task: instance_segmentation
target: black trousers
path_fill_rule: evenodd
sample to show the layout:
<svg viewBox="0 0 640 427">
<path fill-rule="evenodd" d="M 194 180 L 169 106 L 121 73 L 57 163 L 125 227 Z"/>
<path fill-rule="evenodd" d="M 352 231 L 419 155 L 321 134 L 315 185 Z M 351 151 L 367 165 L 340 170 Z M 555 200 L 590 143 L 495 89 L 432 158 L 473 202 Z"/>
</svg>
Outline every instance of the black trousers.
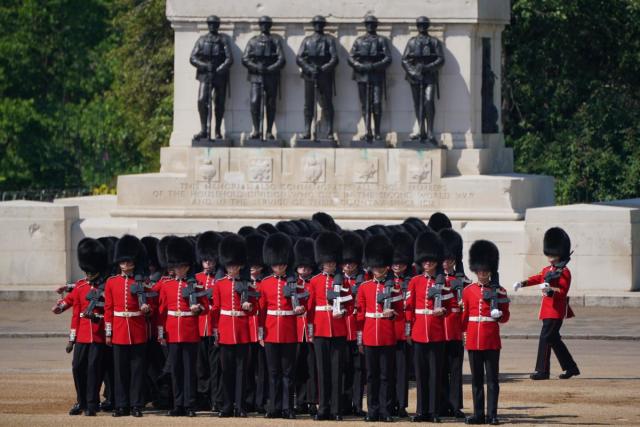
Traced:
<svg viewBox="0 0 640 427">
<path fill-rule="evenodd" d="M 362 411 L 362 405 L 366 380 L 365 356 L 359 352 L 359 349 L 356 341 L 347 341 L 347 352 L 344 369 L 344 396 L 343 401 L 346 405 L 350 404 L 357 411 Z M 348 411 L 351 408 L 342 408 Z"/>
<path fill-rule="evenodd" d="M 113 348 L 109 346 L 105 346 L 103 358 L 103 363 L 104 371 L 103 380 L 104 384 L 103 395 L 105 399 L 113 404 L 111 405 L 115 404 L 115 386 L 114 369 L 113 352 Z"/>
<path fill-rule="evenodd" d="M 214 338 L 210 336 L 206 337 L 202 337 L 198 345 L 197 370 L 197 389 L 200 396 L 207 400 L 210 409 L 214 407 L 220 408 L 223 403 L 221 379 L 220 348 L 214 344 Z"/>
<path fill-rule="evenodd" d="M 543 319 L 543 324 L 540 334 L 536 366 L 535 370 L 540 373 L 549 374 L 550 370 L 550 363 L 551 349 L 554 352 L 563 371 L 570 369 L 578 368 L 574 360 L 568 349 L 562 340 L 560 333 L 560 329 L 563 323 L 563 319 Z"/>
<path fill-rule="evenodd" d="M 295 374 L 294 365 L 297 343 L 265 343 L 265 350 L 269 375 L 269 393 L 270 399 L 269 412 L 274 413 L 285 411 L 293 410 L 293 392 L 295 381 Z"/>
<path fill-rule="evenodd" d="M 317 379 L 315 357 L 315 352 L 313 344 L 306 342 L 298 343 L 296 355 L 295 384 L 296 406 L 301 407 L 305 405 L 315 405 L 317 402 Z"/>
<path fill-rule="evenodd" d="M 146 370 L 146 357 L 147 343 L 131 345 L 123 345 L 113 344 L 115 391 L 115 408 L 144 407 L 144 390 Z"/>
<path fill-rule="evenodd" d="M 343 368 L 347 342 L 345 337 L 336 337 L 332 338 L 316 337 L 314 340 L 319 389 L 319 401 L 318 414 L 325 415 L 341 415 L 342 406 L 341 402 L 343 382 Z"/>
<path fill-rule="evenodd" d="M 98 409 L 100 388 L 102 383 L 104 372 L 104 364 L 105 344 L 91 343 L 75 343 L 72 364 L 72 370 L 77 396 L 77 401 L 82 408 L 96 411 Z"/>
<path fill-rule="evenodd" d="M 165 407 L 169 406 L 169 400 L 170 396 L 167 395 L 168 388 L 166 384 L 167 378 L 163 371 L 165 360 L 163 348 L 157 340 L 152 340 L 147 343 L 147 358 L 146 395 L 146 401 L 152 401 L 156 407 L 160 406 Z"/>
<path fill-rule="evenodd" d="M 499 392 L 499 364 L 500 350 L 468 350 L 470 367 L 472 376 L 472 390 L 474 410 L 474 415 L 480 417 L 484 417 L 485 413 L 484 406 L 485 397 L 484 386 L 486 375 L 487 393 L 487 413 L 489 417 L 493 417 L 497 416 L 497 412 Z"/>
<path fill-rule="evenodd" d="M 390 391 L 390 385 L 393 381 L 395 376 L 393 371 L 395 352 L 395 346 L 365 346 L 364 353 L 366 362 L 367 378 L 367 397 L 368 415 L 375 417 L 380 416 L 385 417 L 391 414 L 393 400 Z"/>
<path fill-rule="evenodd" d="M 244 411 L 244 406 L 245 380 L 249 350 L 249 344 L 240 344 L 230 345 L 220 344 L 220 354 L 222 371 L 223 405 L 220 412 L 230 413 L 235 409 L 239 411 Z"/>
<path fill-rule="evenodd" d="M 182 343 L 168 343 L 169 356 L 171 369 L 172 384 L 174 401 L 174 408 L 182 407 L 196 409 L 197 407 L 197 372 L 196 368 L 198 343 L 180 342 Z"/>
<path fill-rule="evenodd" d="M 440 410 L 442 414 L 450 411 L 462 410 L 463 406 L 463 381 L 462 372 L 464 356 L 464 347 L 462 341 L 446 341 L 445 346 L 445 351 L 443 371 L 442 396 L 442 400 Z"/>
<path fill-rule="evenodd" d="M 411 364 L 409 349 L 410 346 L 404 341 L 398 341 L 394 349 L 395 353 L 394 361 L 395 381 L 390 383 L 390 389 L 391 397 L 393 400 L 393 407 L 399 410 L 407 408 L 408 404 L 409 368 Z"/>
<path fill-rule="evenodd" d="M 438 415 L 439 411 L 442 376 L 442 370 L 444 355 L 445 342 L 420 343 L 415 341 L 414 346 L 414 356 L 417 396 L 416 414 L 421 415 Z"/>
</svg>

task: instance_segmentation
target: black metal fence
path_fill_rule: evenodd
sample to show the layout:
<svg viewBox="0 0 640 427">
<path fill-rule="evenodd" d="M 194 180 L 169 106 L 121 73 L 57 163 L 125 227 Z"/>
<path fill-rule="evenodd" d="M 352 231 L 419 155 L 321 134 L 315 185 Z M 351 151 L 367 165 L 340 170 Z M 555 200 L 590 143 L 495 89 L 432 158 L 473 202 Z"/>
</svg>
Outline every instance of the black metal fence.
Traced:
<svg viewBox="0 0 640 427">
<path fill-rule="evenodd" d="M 58 198 L 85 196 L 93 194 L 92 188 L 73 188 L 71 189 L 30 189 L 10 191 L 4 191 L 0 190 L 0 201 L 23 200 L 50 202 Z"/>
</svg>

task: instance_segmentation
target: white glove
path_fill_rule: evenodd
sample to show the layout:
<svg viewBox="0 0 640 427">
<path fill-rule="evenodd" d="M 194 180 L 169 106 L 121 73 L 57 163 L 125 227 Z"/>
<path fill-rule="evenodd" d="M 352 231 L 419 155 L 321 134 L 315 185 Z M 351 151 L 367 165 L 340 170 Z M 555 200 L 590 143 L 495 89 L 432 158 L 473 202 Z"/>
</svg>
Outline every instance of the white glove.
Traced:
<svg viewBox="0 0 640 427">
<path fill-rule="evenodd" d="M 513 284 L 513 288 L 514 292 L 517 292 L 521 287 L 522 289 L 522 282 L 516 282 Z"/>
<path fill-rule="evenodd" d="M 501 310 L 497 309 L 493 309 L 490 314 L 492 318 L 497 319 L 499 319 L 503 314 Z"/>
<path fill-rule="evenodd" d="M 540 289 L 546 289 L 550 287 L 549 283 L 545 282 L 538 285 Z"/>
</svg>

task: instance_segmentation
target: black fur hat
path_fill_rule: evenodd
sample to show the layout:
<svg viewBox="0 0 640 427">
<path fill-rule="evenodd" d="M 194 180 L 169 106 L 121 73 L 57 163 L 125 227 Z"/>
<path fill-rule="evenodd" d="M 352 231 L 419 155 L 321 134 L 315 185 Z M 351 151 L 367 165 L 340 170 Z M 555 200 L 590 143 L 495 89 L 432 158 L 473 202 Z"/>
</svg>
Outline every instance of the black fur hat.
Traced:
<svg viewBox="0 0 640 427">
<path fill-rule="evenodd" d="M 219 250 L 219 263 L 224 267 L 231 265 L 237 265 L 244 266 L 247 261 L 247 253 L 246 242 L 241 236 L 234 234 L 228 234 L 220 241 Z"/>
<path fill-rule="evenodd" d="M 115 255 L 115 246 L 118 240 L 115 236 L 107 236 L 105 237 L 101 237 L 97 239 L 105 248 L 107 252 L 108 262 L 111 269 L 115 268 L 113 260 Z"/>
<path fill-rule="evenodd" d="M 248 226 L 244 226 L 239 229 L 237 234 L 241 236 L 246 238 L 249 235 L 257 232 L 256 228 L 255 227 L 246 225 Z"/>
<path fill-rule="evenodd" d="M 324 212 L 318 212 L 312 215 L 312 220 L 320 224 L 324 230 L 331 231 L 338 233 L 342 230 L 335 222 L 332 216 Z"/>
<path fill-rule="evenodd" d="M 463 254 L 463 242 L 462 238 L 459 233 L 454 230 L 450 228 L 445 228 L 440 231 L 439 235 L 444 245 L 444 254 L 443 259 L 454 259 L 458 263 L 462 262 Z"/>
<path fill-rule="evenodd" d="M 382 235 L 386 236 L 387 232 L 386 227 L 380 224 L 375 224 L 366 228 L 366 232 L 367 230 L 372 236 L 377 235 Z"/>
<path fill-rule="evenodd" d="M 157 254 L 157 248 L 159 240 L 155 237 L 151 236 L 146 236 L 141 239 L 141 242 L 145 248 L 146 253 L 149 264 L 154 266 L 157 269 L 159 265 Z"/>
<path fill-rule="evenodd" d="M 494 274 L 498 272 L 499 260 L 499 251 L 497 247 L 493 242 L 486 240 L 476 240 L 471 246 L 469 252 L 469 264 L 471 271 L 475 272 L 480 271 L 488 271 Z"/>
<path fill-rule="evenodd" d="M 322 227 L 318 222 L 307 219 L 300 219 L 301 222 L 305 224 L 309 231 L 309 236 L 310 236 L 314 233 L 318 233 L 322 231 L 323 231 Z"/>
<path fill-rule="evenodd" d="M 109 266 L 109 259 L 106 248 L 98 240 L 91 238 L 83 238 L 79 243 L 77 247 L 77 252 L 78 262 L 81 270 L 89 274 L 102 273 L 108 272 Z"/>
<path fill-rule="evenodd" d="M 270 235 L 266 239 L 263 248 L 263 256 L 264 264 L 270 266 L 282 264 L 289 264 L 292 253 L 292 242 L 290 237 L 286 233 L 281 232 Z"/>
<path fill-rule="evenodd" d="M 196 243 L 196 257 L 198 262 L 200 263 L 205 260 L 213 261 L 217 263 L 218 259 L 218 249 L 220 241 L 222 238 L 219 234 L 213 231 L 206 231 L 198 236 Z"/>
<path fill-rule="evenodd" d="M 438 232 L 443 229 L 447 228 L 451 228 L 452 226 L 451 222 L 447 215 L 441 212 L 434 212 L 429 219 L 428 223 L 428 227 L 430 227 L 433 231 Z"/>
<path fill-rule="evenodd" d="M 364 243 L 365 242 L 371 237 L 372 237 L 371 233 L 369 231 L 361 229 L 358 229 L 353 232 L 357 233 L 362 239 Z"/>
<path fill-rule="evenodd" d="M 414 249 L 414 239 L 408 232 L 396 232 L 391 237 L 391 241 L 393 248 L 393 264 L 403 264 L 410 265 L 413 263 Z"/>
<path fill-rule="evenodd" d="M 125 261 L 131 261 L 137 264 L 143 255 L 144 248 L 139 239 L 133 235 L 125 234 L 118 241 L 115 246 L 114 262 L 119 263 Z"/>
<path fill-rule="evenodd" d="M 298 228 L 300 237 L 308 237 L 311 232 L 306 222 L 304 222 L 301 220 L 293 220 L 292 223 Z"/>
<path fill-rule="evenodd" d="M 437 234 L 430 230 L 428 230 L 421 233 L 415 241 L 414 248 L 414 261 L 419 264 L 421 264 L 425 261 L 429 260 L 433 260 L 439 263 L 443 261 L 443 243 Z"/>
<path fill-rule="evenodd" d="M 254 266 L 262 266 L 265 264 L 263 260 L 263 249 L 265 240 L 265 236 L 261 234 L 256 232 L 245 237 L 245 241 L 247 250 L 247 264 L 249 267 Z"/>
<path fill-rule="evenodd" d="M 169 236 L 165 236 L 161 238 L 158 244 L 157 249 L 157 257 L 159 265 L 161 269 L 166 270 L 167 268 L 167 255 L 166 251 L 168 243 L 173 239 L 178 236 L 170 235 Z"/>
<path fill-rule="evenodd" d="M 301 238 L 295 243 L 294 248 L 294 267 L 296 268 L 300 266 L 306 266 L 314 268 L 316 264 L 314 254 L 314 243 L 313 239 L 309 238 Z"/>
<path fill-rule="evenodd" d="M 256 229 L 260 231 L 267 235 L 273 234 L 278 232 L 277 228 L 272 224 L 268 223 L 261 223 Z"/>
<path fill-rule="evenodd" d="M 191 266 L 195 263 L 195 251 L 192 243 L 187 237 L 176 237 L 169 240 L 166 248 L 167 262 L 167 267 L 172 268 L 185 264 Z"/>
<path fill-rule="evenodd" d="M 344 231 L 341 236 L 343 242 L 342 261 L 344 263 L 354 263 L 361 264 L 363 259 L 364 242 L 362 238 L 356 233 L 352 231 Z"/>
<path fill-rule="evenodd" d="M 337 233 L 330 231 L 324 231 L 319 233 L 314 242 L 314 250 L 316 263 L 319 264 L 330 262 L 335 262 L 340 263 L 342 258 L 343 242 L 341 238 Z"/>
<path fill-rule="evenodd" d="M 427 225 L 420 219 L 416 217 L 409 217 L 404 220 L 403 224 L 406 226 L 408 224 L 418 231 L 418 234 L 423 231 L 427 230 Z"/>
<path fill-rule="evenodd" d="M 570 238 L 566 232 L 560 227 L 552 227 L 545 232 L 543 242 L 543 251 L 546 256 L 558 256 L 562 262 L 569 259 L 571 254 L 571 243 Z"/>
<path fill-rule="evenodd" d="M 389 238 L 382 235 L 375 235 L 366 242 L 364 249 L 364 263 L 366 267 L 371 268 L 392 266 L 393 261 L 394 249 Z"/>
</svg>

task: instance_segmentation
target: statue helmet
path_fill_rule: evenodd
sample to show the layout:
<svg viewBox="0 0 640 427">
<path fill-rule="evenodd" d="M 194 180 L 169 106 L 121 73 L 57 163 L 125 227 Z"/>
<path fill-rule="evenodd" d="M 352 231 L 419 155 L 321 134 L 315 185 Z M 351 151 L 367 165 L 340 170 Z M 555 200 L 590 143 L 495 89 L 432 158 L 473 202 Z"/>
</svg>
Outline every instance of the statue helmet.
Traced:
<svg viewBox="0 0 640 427">
<path fill-rule="evenodd" d="M 318 23 L 325 24 L 327 22 L 325 17 L 321 15 L 317 15 L 312 18 L 311 23 L 314 24 Z"/>
<path fill-rule="evenodd" d="M 364 23 L 378 23 L 378 19 L 373 15 L 371 14 L 367 14 L 364 19 Z"/>
<path fill-rule="evenodd" d="M 220 23 L 220 19 L 219 17 L 215 15 L 212 15 L 207 17 L 206 21 L 208 24 L 211 23 Z"/>
<path fill-rule="evenodd" d="M 266 16 L 261 16 L 258 21 L 259 24 L 272 24 L 273 22 L 271 18 L 272 17 Z"/>
<path fill-rule="evenodd" d="M 429 27 L 431 22 L 430 21 L 428 17 L 424 16 L 421 16 L 416 19 L 416 25 L 421 26 L 425 25 L 425 26 Z"/>
</svg>

